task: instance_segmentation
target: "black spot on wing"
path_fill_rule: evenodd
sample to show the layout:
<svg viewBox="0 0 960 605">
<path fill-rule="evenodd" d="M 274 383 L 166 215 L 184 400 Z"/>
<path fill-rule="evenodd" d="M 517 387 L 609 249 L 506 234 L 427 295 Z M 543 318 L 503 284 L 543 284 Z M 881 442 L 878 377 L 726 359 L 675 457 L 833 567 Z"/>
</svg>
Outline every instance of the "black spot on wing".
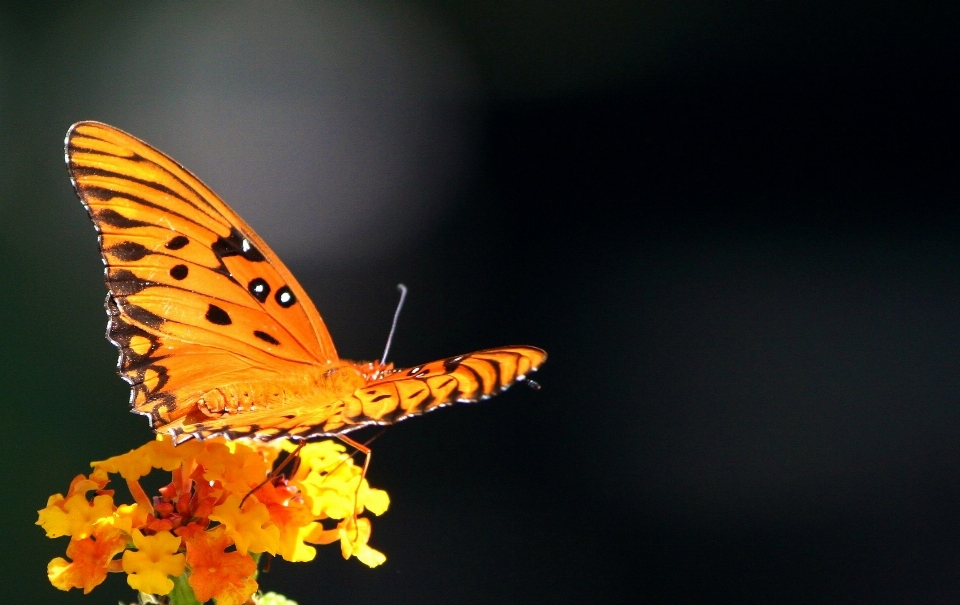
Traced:
<svg viewBox="0 0 960 605">
<path fill-rule="evenodd" d="M 165 321 L 163 318 L 139 306 L 127 303 L 118 303 L 123 313 L 136 322 L 147 326 L 156 329 L 160 328 Z"/>
<path fill-rule="evenodd" d="M 171 268 L 169 272 L 172 277 L 177 280 L 181 280 L 185 279 L 188 275 L 189 271 L 187 266 L 183 264 L 179 264 Z"/>
<path fill-rule="evenodd" d="M 120 296 L 129 296 L 138 293 L 151 286 L 156 285 L 154 282 L 142 279 L 128 269 L 119 269 L 109 273 L 106 279 L 107 286 L 113 295 Z"/>
<path fill-rule="evenodd" d="M 227 237 L 221 237 L 212 245 L 212 249 L 217 256 L 222 259 L 231 256 L 240 256 L 252 262 L 261 262 L 266 259 L 261 252 L 245 237 L 235 228 L 231 228 L 231 234 Z"/>
<path fill-rule="evenodd" d="M 458 356 L 451 358 L 449 358 L 443 361 L 444 369 L 446 373 L 451 373 L 455 371 L 460 365 L 464 357 L 462 356 Z"/>
<path fill-rule="evenodd" d="M 122 261 L 137 261 L 152 253 L 151 251 L 141 244 L 134 242 L 122 242 L 105 249 L 105 252 Z"/>
<path fill-rule="evenodd" d="M 274 345 L 279 345 L 280 343 L 279 341 L 269 334 L 259 330 L 255 330 L 254 335 L 261 340 Z"/>
<path fill-rule="evenodd" d="M 269 284 L 263 278 L 257 277 L 250 281 L 248 285 L 248 291 L 261 303 L 265 303 L 266 300 L 271 290 Z"/>
<path fill-rule="evenodd" d="M 285 285 L 278 289 L 275 295 L 276 302 L 283 308 L 288 308 L 295 305 L 296 299 L 290 288 Z"/>
<path fill-rule="evenodd" d="M 126 217 L 113 209 L 107 208 L 98 210 L 94 212 L 94 217 L 96 221 L 117 228 L 124 229 L 147 226 L 152 226 L 150 223 Z"/>
<path fill-rule="evenodd" d="M 213 304 L 210 304 L 204 317 L 210 322 L 217 325 L 229 325 L 233 323 L 228 313 L 223 309 Z"/>
<path fill-rule="evenodd" d="M 183 248 L 189 244 L 189 239 L 182 235 L 178 235 L 173 238 L 166 243 L 165 247 L 170 250 L 178 250 Z"/>
</svg>

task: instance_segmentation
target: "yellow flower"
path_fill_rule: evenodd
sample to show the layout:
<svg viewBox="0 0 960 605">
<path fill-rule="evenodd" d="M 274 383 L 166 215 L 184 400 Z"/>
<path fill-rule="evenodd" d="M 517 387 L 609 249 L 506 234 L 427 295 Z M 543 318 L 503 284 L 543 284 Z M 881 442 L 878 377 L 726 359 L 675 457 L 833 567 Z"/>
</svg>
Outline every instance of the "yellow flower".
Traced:
<svg viewBox="0 0 960 605">
<path fill-rule="evenodd" d="M 47 507 L 38 511 L 39 516 L 36 524 L 42 526 L 49 537 L 53 538 L 68 535 L 78 538 L 90 536 L 94 523 L 113 514 L 113 503 L 112 496 L 105 494 L 96 496 L 92 503 L 87 501 L 86 493 L 93 490 L 100 490 L 109 482 L 105 473 L 93 472 L 89 479 L 83 475 L 78 475 L 72 482 L 66 497 L 60 494 L 56 494 L 48 498 Z"/>
<path fill-rule="evenodd" d="M 289 531 L 285 534 L 281 536 L 280 555 L 286 560 L 292 562 L 305 562 L 312 561 L 316 555 L 316 548 L 306 544 L 306 538 L 313 533 L 320 524 L 312 521 L 310 524 L 294 528 L 294 531 Z"/>
<path fill-rule="evenodd" d="M 357 497 L 361 471 L 344 452 L 345 447 L 327 440 L 316 444 L 307 444 L 300 452 L 301 462 L 300 467 L 293 477 L 293 481 L 311 498 L 313 515 L 319 518 L 343 519 L 356 513 L 359 503 Z"/>
<path fill-rule="evenodd" d="M 384 513 L 389 508 L 389 496 L 385 490 L 375 489 L 370 487 L 366 479 L 363 479 L 358 495 L 359 505 L 363 508 L 378 516 Z"/>
<path fill-rule="evenodd" d="M 51 537 L 71 536 L 66 558 L 56 558 L 48 564 L 48 578 L 59 589 L 81 588 L 87 591 L 104 581 L 107 573 L 126 571 L 128 584 L 145 594 L 166 595 L 176 586 L 194 591 L 200 600 L 215 599 L 219 605 L 240 605 L 247 602 L 257 589 L 255 559 L 249 554 L 267 552 L 297 563 L 314 559 L 317 545 L 340 541 L 343 557 L 355 557 L 372 568 L 385 560 L 384 555 L 369 546 L 370 520 L 356 517 L 366 509 L 379 515 L 390 505 L 387 493 L 370 487 L 343 446 L 329 441 L 307 444 L 300 448 L 288 443 L 265 443 L 247 440 L 226 441 L 218 438 L 175 446 L 169 437 L 161 437 L 129 452 L 93 463 L 93 473 L 75 477 L 66 495 L 55 494 L 39 512 L 37 524 Z M 110 474 L 121 474 L 135 502 L 115 505 L 112 491 L 106 489 Z M 139 481 L 156 469 L 170 472 L 168 483 L 149 495 Z M 301 459 L 284 473 L 272 469 L 282 451 Z M 338 519 L 337 527 L 325 531 L 321 520 Z"/>
<path fill-rule="evenodd" d="M 234 542 L 238 551 L 244 553 L 251 552 L 255 553 L 268 552 L 275 555 L 279 546 L 279 528 L 271 522 L 269 512 L 265 506 L 252 497 L 245 502 L 241 510 L 240 506 L 241 496 L 233 493 L 222 505 L 215 507 L 210 519 L 221 523 L 225 526 L 227 534 Z"/>
<path fill-rule="evenodd" d="M 354 556 L 369 567 L 375 567 L 383 563 L 386 559 L 385 555 L 367 545 L 372 529 L 369 519 L 351 517 L 341 521 L 335 529 L 325 529 L 319 525 L 304 537 L 306 541 L 318 544 L 331 544 L 339 539 L 341 543 L 341 552 L 345 559 Z"/>
<path fill-rule="evenodd" d="M 101 523 L 107 523 L 122 531 L 127 535 L 132 535 L 134 528 L 144 527 L 148 520 L 148 513 L 139 504 L 125 505 L 118 506 L 112 517 L 101 519 Z"/>
<path fill-rule="evenodd" d="M 193 455 L 198 445 L 192 443 L 186 444 L 181 448 L 175 447 L 170 439 L 158 439 L 121 455 L 115 456 L 103 461 L 96 461 L 90 464 L 96 469 L 112 473 L 118 473 L 126 480 L 136 480 L 149 474 L 153 468 L 160 468 L 170 471 L 178 467 L 186 456 Z"/>
<path fill-rule="evenodd" d="M 348 519 L 346 523 L 341 523 L 338 529 L 340 534 L 342 555 L 346 559 L 352 555 L 369 567 L 375 567 L 383 563 L 387 559 L 382 553 L 368 546 L 368 542 L 372 529 L 369 519 L 359 518 L 354 521 Z"/>
<path fill-rule="evenodd" d="M 225 491 L 244 494 L 264 480 L 272 465 L 261 452 L 241 443 L 232 443 L 232 448 L 221 442 L 207 442 L 207 450 L 203 459 L 204 478 L 210 481 L 219 481 Z"/>
<path fill-rule="evenodd" d="M 182 539 L 169 532 L 160 532 L 152 536 L 145 536 L 138 530 L 134 530 L 132 537 L 137 551 L 125 551 L 122 558 L 123 570 L 128 574 L 127 583 L 133 588 L 147 594 L 166 595 L 173 589 L 175 583 L 167 576 L 178 576 L 185 571 L 185 555 L 178 552 Z"/>
<path fill-rule="evenodd" d="M 262 595 L 255 601 L 257 605 L 299 605 L 294 601 L 282 595 L 272 592 L 267 592 Z"/>
<path fill-rule="evenodd" d="M 51 497 L 46 508 L 39 511 L 39 517 L 37 524 L 43 526 L 47 533 L 47 537 L 57 537 L 65 535 L 70 535 L 76 538 L 84 538 L 90 535 L 96 522 L 103 518 L 112 516 L 114 510 L 112 496 L 106 495 L 96 496 L 92 502 L 88 502 L 83 494 L 77 494 L 65 500 L 56 500 L 59 494 Z"/>
</svg>

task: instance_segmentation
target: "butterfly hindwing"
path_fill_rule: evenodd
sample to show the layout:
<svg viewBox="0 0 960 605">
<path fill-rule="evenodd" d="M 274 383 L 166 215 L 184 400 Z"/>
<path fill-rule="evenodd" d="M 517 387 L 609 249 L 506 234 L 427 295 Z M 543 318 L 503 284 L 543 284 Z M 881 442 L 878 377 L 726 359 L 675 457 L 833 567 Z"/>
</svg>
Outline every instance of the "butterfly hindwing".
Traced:
<svg viewBox="0 0 960 605">
<path fill-rule="evenodd" d="M 395 372 L 382 379 L 372 382 L 345 400 L 344 420 L 346 424 L 389 424 L 455 403 L 470 403 L 488 398 L 506 389 L 517 381 L 521 381 L 540 367 L 546 358 L 545 352 L 538 348 L 526 346 L 516 346 L 483 350 L 438 361 Z"/>
<path fill-rule="evenodd" d="M 190 427 L 191 431 L 201 437 L 220 435 L 266 439 L 285 437 L 305 438 L 319 436 L 330 436 L 374 424 L 390 424 L 455 403 L 468 403 L 488 398 L 525 379 L 540 367 L 546 358 L 546 352 L 526 345 L 483 350 L 393 372 L 385 377 L 372 380 L 345 398 L 284 410 L 265 410 L 201 422 Z"/>
</svg>

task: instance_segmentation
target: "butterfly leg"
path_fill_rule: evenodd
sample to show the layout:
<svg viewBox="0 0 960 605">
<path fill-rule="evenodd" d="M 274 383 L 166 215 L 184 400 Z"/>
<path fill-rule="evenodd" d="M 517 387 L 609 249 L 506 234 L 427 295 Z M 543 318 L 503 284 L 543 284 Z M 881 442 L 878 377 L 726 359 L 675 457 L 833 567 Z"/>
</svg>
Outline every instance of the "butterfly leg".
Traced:
<svg viewBox="0 0 960 605">
<path fill-rule="evenodd" d="M 355 535 L 353 540 L 356 540 L 359 532 L 356 519 L 357 515 L 357 506 L 359 498 L 359 493 L 362 483 L 366 476 L 372 456 L 372 450 L 364 444 L 362 444 L 343 434 L 337 434 L 336 437 L 347 445 L 364 454 L 365 458 L 361 472 L 360 480 L 357 485 L 355 493 L 353 511 L 353 524 Z"/>
<path fill-rule="evenodd" d="M 365 456 L 365 460 L 362 468 L 361 479 L 364 479 L 366 475 L 372 455 L 371 449 L 365 445 L 358 442 L 349 437 L 344 434 L 337 434 L 336 437 L 349 446 L 364 454 Z"/>
<path fill-rule="evenodd" d="M 244 496 L 239 505 L 239 508 L 242 508 L 245 501 L 252 495 L 269 482 L 274 480 L 281 472 L 285 468 L 292 462 L 299 459 L 299 453 L 306 443 L 306 440 L 300 440 L 294 451 L 290 453 L 278 467 L 270 472 L 266 478 L 262 482 L 252 489 Z"/>
</svg>

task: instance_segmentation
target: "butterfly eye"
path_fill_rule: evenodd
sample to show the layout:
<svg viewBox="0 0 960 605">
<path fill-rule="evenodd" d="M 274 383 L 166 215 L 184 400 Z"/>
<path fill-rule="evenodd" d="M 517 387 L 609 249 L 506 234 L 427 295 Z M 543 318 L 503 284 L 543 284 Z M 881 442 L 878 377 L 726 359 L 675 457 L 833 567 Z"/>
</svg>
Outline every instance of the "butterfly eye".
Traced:
<svg viewBox="0 0 960 605">
<path fill-rule="evenodd" d="M 290 308 L 297 300 L 288 286 L 283 286 L 276 292 L 275 299 L 280 306 L 284 308 Z"/>
<path fill-rule="evenodd" d="M 248 291 L 261 303 L 265 302 L 271 290 L 268 283 L 262 278 L 257 277 L 250 281 L 248 285 Z"/>
</svg>

